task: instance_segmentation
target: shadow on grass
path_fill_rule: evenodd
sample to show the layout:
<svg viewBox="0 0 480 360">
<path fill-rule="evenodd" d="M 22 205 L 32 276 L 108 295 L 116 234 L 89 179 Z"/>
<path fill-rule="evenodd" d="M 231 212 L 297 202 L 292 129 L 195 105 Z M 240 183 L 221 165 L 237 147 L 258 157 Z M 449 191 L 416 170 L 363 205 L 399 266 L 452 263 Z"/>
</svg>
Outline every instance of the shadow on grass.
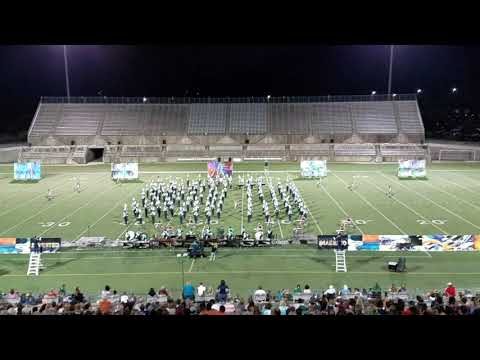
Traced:
<svg viewBox="0 0 480 360">
<path fill-rule="evenodd" d="M 10 273 L 10 271 L 5 269 L 0 269 L 0 277 L 4 275 L 6 275 Z"/>
<path fill-rule="evenodd" d="M 376 256 L 372 256 L 370 257 L 360 258 L 353 260 L 358 264 L 367 264 L 379 260 L 377 259 L 382 259 L 382 257 Z M 386 264 L 388 261 L 389 260 L 385 260 Z"/>
<path fill-rule="evenodd" d="M 59 267 L 66 265 L 74 261 L 79 260 L 82 258 L 81 257 L 74 259 L 70 259 L 62 261 L 56 261 L 56 262 L 52 264 L 48 264 L 46 267 L 46 269 L 47 271 L 58 268 Z"/>
<path fill-rule="evenodd" d="M 137 180 L 120 180 L 119 183 L 122 184 L 128 184 L 132 183 L 133 184 L 140 183 L 144 183 L 144 181 L 140 179 L 135 179 Z M 116 182 L 116 180 L 111 180 L 114 182 Z"/>
<path fill-rule="evenodd" d="M 15 180 L 15 179 L 8 182 L 11 184 L 35 184 L 40 182 L 42 180 Z"/>
<path fill-rule="evenodd" d="M 328 258 L 324 257 L 320 258 L 321 257 L 317 257 L 311 256 L 313 257 L 308 257 L 306 258 L 314 262 L 328 266 L 329 265 L 335 264 L 335 260 L 333 256 L 331 257 L 333 258 Z"/>
</svg>

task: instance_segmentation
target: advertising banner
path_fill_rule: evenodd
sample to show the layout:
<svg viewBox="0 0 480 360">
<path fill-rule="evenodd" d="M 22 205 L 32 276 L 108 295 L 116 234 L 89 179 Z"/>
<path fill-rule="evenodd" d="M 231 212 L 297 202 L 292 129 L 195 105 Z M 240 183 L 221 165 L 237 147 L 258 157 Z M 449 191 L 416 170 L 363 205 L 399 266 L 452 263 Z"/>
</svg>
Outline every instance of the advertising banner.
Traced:
<svg viewBox="0 0 480 360">
<path fill-rule="evenodd" d="M 15 254 L 16 252 L 16 247 L 15 249 L 16 242 L 16 238 L 0 238 L 0 254 Z"/>
<path fill-rule="evenodd" d="M 426 178 L 426 160 L 400 160 L 398 170 L 398 178 Z"/>
<path fill-rule="evenodd" d="M 304 177 L 323 177 L 327 176 L 327 167 L 326 160 L 302 160 L 300 165 L 301 167 L 301 176 Z"/>
<path fill-rule="evenodd" d="M 112 179 L 115 180 L 133 180 L 138 179 L 139 175 L 138 168 L 138 163 L 124 163 L 114 164 L 112 163 L 111 167 Z"/>
<path fill-rule="evenodd" d="M 422 235 L 422 245 L 423 251 L 470 251 L 479 250 L 475 248 L 475 237 L 477 236 L 471 235 Z"/>
<path fill-rule="evenodd" d="M 40 162 L 33 162 L 29 161 L 29 162 L 14 163 L 14 179 L 23 181 L 36 180 L 41 180 L 41 166 Z"/>
</svg>

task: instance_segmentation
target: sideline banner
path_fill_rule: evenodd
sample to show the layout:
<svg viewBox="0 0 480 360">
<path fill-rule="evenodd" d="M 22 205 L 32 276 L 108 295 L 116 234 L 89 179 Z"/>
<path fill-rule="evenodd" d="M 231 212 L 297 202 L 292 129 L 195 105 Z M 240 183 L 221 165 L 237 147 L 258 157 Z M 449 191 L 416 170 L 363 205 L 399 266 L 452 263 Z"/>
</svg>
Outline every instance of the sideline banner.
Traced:
<svg viewBox="0 0 480 360">
<path fill-rule="evenodd" d="M 0 238 L 0 254 L 30 254 L 33 245 L 31 239 L 32 238 Z M 55 253 L 60 249 L 61 245 L 61 238 L 39 238 L 39 244 L 42 248 L 42 253 Z"/>
<path fill-rule="evenodd" d="M 37 161 L 33 162 L 29 161 L 25 162 L 14 163 L 14 179 L 17 180 L 27 181 L 32 180 L 41 180 L 41 164 Z"/>
<path fill-rule="evenodd" d="M 426 178 L 426 160 L 400 160 L 398 170 L 398 177 L 402 179 L 407 178 L 414 178 L 412 179 L 421 178 Z"/>
<path fill-rule="evenodd" d="M 111 167 L 112 180 L 133 180 L 138 179 L 139 175 L 138 168 L 138 163 L 125 163 L 113 164 L 112 162 Z"/>
<path fill-rule="evenodd" d="M 300 165 L 301 167 L 301 176 L 304 177 L 326 177 L 327 175 L 327 167 L 326 160 L 302 160 Z"/>
<path fill-rule="evenodd" d="M 317 244 L 319 249 L 334 249 L 338 247 L 337 235 L 318 235 L 317 240 Z M 341 238 L 342 246 L 346 248 L 348 247 L 348 237 L 344 234 Z"/>
<path fill-rule="evenodd" d="M 348 250 L 351 251 L 439 251 L 480 251 L 480 235 L 369 235 L 365 234 L 363 235 L 348 235 Z"/>
</svg>

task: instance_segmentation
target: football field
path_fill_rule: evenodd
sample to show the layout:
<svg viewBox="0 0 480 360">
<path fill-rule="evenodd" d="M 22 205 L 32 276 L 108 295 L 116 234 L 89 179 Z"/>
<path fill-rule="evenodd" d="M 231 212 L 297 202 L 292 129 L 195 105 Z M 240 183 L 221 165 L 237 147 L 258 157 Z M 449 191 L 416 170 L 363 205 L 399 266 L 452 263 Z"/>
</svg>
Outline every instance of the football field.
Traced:
<svg viewBox="0 0 480 360">
<path fill-rule="evenodd" d="M 328 163 L 329 175 L 320 185 L 316 180 L 300 179 L 298 163 L 272 163 L 268 173 L 275 187 L 278 181 L 284 183 L 288 176 L 295 181 L 310 212 L 304 232 L 312 234 L 334 234 L 342 218 L 351 217 L 356 225 L 348 232 L 357 234 L 480 234 L 480 165 L 473 163 L 442 163 L 429 166 L 427 180 L 397 180 L 395 164 L 362 164 Z M 157 227 L 146 218 L 146 225 L 136 225 L 132 221 L 125 227 L 121 216 L 124 202 L 130 205 L 133 196 L 139 200 L 142 187 L 152 179 L 174 177 L 180 178 L 206 176 L 206 163 L 182 163 L 176 164 L 140 165 L 140 181 L 116 185 L 110 180 L 110 165 L 67 166 L 43 166 L 43 179 L 37 183 L 19 183 L 12 180 L 13 166 L 0 166 L 0 237 L 58 237 L 73 242 L 84 236 L 100 236 L 112 239 L 122 238 L 127 230 L 143 231 L 152 234 L 160 231 L 158 226 L 168 225 L 175 228 L 179 226 L 178 218 L 156 220 Z M 458 287 L 480 287 L 480 259 L 477 253 L 437 253 L 415 252 L 407 253 L 407 274 L 394 274 L 387 271 L 385 262 L 399 257 L 400 253 L 372 252 L 351 252 L 347 254 L 348 274 L 335 274 L 333 251 L 321 251 L 304 245 L 269 249 L 220 249 L 217 262 L 211 263 L 206 259 L 192 260 L 186 259 L 184 265 L 185 278 L 215 286 L 222 278 L 228 281 L 234 293 L 245 293 L 260 285 L 273 290 L 308 283 L 314 288 L 323 288 L 331 284 L 370 287 L 377 281 L 383 286 L 405 282 L 409 287 L 423 289 L 444 287 L 446 281 L 456 282 Z M 107 284 L 119 290 L 131 290 L 142 294 L 151 287 L 165 286 L 178 290 L 182 280 L 181 264 L 174 254 L 166 250 L 89 250 L 43 255 L 47 268 L 37 279 L 27 279 L 25 275 L 28 259 L 27 255 L 0 255 L 0 290 L 13 287 L 23 290 L 39 290 L 66 284 L 71 287 L 78 285 L 85 291 L 96 292 Z M 234 189 L 229 191 L 220 220 L 214 222 L 213 231 L 230 226 L 238 233 L 243 225 L 251 235 L 258 223 L 264 223 L 261 206 L 254 190 L 254 210 L 252 223 L 247 222 L 245 192 L 237 187 L 237 175 L 241 172 L 251 172 L 253 176 L 264 175 L 263 162 L 234 164 Z M 291 224 L 282 211 L 280 220 L 271 227 L 278 239 L 290 239 L 298 218 L 296 214 Z M 74 193 L 74 177 L 80 178 L 82 192 Z M 51 202 L 46 199 L 47 189 L 52 189 L 55 197 Z M 394 195 L 391 199 L 385 195 L 388 185 L 392 187 Z M 200 224 L 191 229 L 199 234 L 204 224 Z M 346 189 L 353 181 L 355 185 L 353 190 Z M 184 225 L 184 233 L 190 228 Z M 235 210 L 234 201 L 239 204 Z"/>
</svg>

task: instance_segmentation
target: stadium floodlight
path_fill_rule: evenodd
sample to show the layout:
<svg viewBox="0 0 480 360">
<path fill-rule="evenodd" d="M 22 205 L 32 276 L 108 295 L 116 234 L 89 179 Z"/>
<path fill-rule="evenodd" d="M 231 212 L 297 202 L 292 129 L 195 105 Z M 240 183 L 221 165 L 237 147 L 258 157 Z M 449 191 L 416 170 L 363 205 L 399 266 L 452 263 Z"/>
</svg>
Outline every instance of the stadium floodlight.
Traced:
<svg viewBox="0 0 480 360">
<path fill-rule="evenodd" d="M 452 94 L 453 93 L 457 92 L 457 88 L 455 87 L 453 88 L 452 88 L 451 92 L 452 90 Z"/>
<path fill-rule="evenodd" d="M 394 97 L 396 97 L 398 95 L 395 93 L 391 95 Z"/>
<path fill-rule="evenodd" d="M 70 93 L 69 74 L 68 62 L 67 49 L 67 45 L 63 45 L 64 66 L 66 85 L 66 90 L 68 101 L 70 98 Z"/>
<path fill-rule="evenodd" d="M 372 95 L 376 95 L 376 91 L 372 91 L 371 94 Z"/>
<path fill-rule="evenodd" d="M 267 95 L 267 99 L 270 99 L 271 97 L 271 95 Z"/>
<path fill-rule="evenodd" d="M 143 102 L 146 103 L 147 102 L 147 98 L 145 97 L 143 97 Z"/>
<path fill-rule="evenodd" d="M 416 90 L 417 94 L 419 94 L 423 92 L 423 90 L 422 89 L 418 89 Z"/>
</svg>

